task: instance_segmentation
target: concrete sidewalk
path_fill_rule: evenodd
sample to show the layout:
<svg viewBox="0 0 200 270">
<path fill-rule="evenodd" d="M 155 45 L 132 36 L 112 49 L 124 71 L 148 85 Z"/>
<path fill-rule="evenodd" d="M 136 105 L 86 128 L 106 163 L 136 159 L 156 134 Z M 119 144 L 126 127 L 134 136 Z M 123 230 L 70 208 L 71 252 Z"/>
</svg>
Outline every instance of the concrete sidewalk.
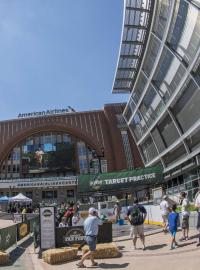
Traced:
<svg viewBox="0 0 200 270">
<path fill-rule="evenodd" d="M 100 265 L 97 267 L 90 267 L 90 261 L 85 262 L 87 268 L 108 269 L 141 270 L 147 269 L 150 270 L 194 270 L 199 269 L 200 261 L 200 248 L 196 246 L 196 240 L 197 233 L 194 229 L 190 231 L 190 235 L 191 239 L 183 242 L 179 242 L 180 247 L 174 250 L 169 250 L 170 246 L 170 235 L 162 233 L 160 229 L 153 232 L 147 232 L 146 239 L 146 244 L 147 248 L 144 252 L 141 248 L 141 244 L 139 238 L 137 243 L 138 249 L 134 251 L 132 241 L 125 236 L 115 238 L 114 241 L 117 245 L 122 254 L 121 258 L 107 259 L 96 260 Z M 56 270 L 64 270 L 68 269 L 72 270 L 77 269 L 76 262 L 75 261 L 58 265 L 51 265 L 44 263 L 42 259 L 38 259 L 38 255 L 34 253 L 33 247 L 31 244 L 27 249 L 25 253 L 29 256 L 29 268 L 26 270 L 52 270 L 56 268 Z M 177 240 L 182 236 L 181 232 L 177 232 Z M 26 259 L 26 265 L 27 263 L 27 257 Z"/>
</svg>

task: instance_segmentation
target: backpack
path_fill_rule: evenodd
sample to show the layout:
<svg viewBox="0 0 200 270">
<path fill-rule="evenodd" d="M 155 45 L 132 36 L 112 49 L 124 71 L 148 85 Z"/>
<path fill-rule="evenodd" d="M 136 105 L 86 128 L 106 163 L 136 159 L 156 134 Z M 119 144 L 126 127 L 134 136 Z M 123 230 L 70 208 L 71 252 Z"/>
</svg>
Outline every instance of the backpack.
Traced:
<svg viewBox="0 0 200 270">
<path fill-rule="evenodd" d="M 130 221 L 131 225 L 139 225 L 143 224 L 144 220 L 143 212 L 141 210 L 138 206 L 134 206 L 129 216 Z"/>
</svg>

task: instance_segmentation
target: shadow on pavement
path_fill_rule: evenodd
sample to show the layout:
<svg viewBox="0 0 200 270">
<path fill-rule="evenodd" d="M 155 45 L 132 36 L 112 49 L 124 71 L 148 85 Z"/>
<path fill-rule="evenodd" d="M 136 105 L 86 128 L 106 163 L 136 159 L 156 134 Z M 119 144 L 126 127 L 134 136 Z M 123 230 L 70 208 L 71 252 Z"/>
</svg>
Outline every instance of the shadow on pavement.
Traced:
<svg viewBox="0 0 200 270">
<path fill-rule="evenodd" d="M 15 249 L 10 252 L 10 261 L 9 265 L 11 266 L 12 265 L 22 256 L 26 249 L 27 248 L 31 245 L 33 241 L 32 237 L 29 238 L 21 244 L 15 248 Z"/>
<path fill-rule="evenodd" d="M 129 264 L 130 263 L 116 264 L 110 263 L 112 264 L 105 263 L 101 263 L 97 266 L 100 268 L 107 269 L 114 269 L 121 268 L 119 269 L 124 268 L 126 268 Z"/>
<path fill-rule="evenodd" d="M 155 250 L 163 248 L 167 246 L 167 244 L 157 244 L 159 245 L 154 245 L 148 246 L 147 245 L 146 250 Z"/>
<path fill-rule="evenodd" d="M 179 248 L 191 245 L 196 243 L 196 241 L 191 241 L 193 242 L 189 242 L 178 244 L 178 247 L 181 247 Z"/>
</svg>

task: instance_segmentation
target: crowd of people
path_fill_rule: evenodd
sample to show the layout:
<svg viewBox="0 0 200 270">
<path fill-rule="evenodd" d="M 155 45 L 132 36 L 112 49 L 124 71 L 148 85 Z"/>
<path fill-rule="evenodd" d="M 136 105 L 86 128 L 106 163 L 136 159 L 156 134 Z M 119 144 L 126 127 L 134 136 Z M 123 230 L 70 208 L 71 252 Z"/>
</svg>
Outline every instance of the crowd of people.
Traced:
<svg viewBox="0 0 200 270">
<path fill-rule="evenodd" d="M 165 194 L 160 204 L 160 206 L 163 222 L 163 230 L 166 234 L 169 231 L 171 235 L 171 245 L 170 249 L 173 249 L 179 246 L 176 240 L 176 235 L 178 227 L 181 227 L 182 231 L 182 236 L 180 240 L 181 241 L 185 241 L 189 240 L 189 230 L 190 208 L 190 203 L 187 197 L 187 193 L 185 192 L 181 192 L 180 195 L 180 199 L 181 211 L 179 215 L 177 211 L 177 205 L 175 204 L 170 205 L 170 201 L 169 203 L 168 198 Z M 199 230 L 199 234 L 197 246 L 200 246 L 200 188 L 195 199 L 195 203 L 194 205 L 198 214 L 197 219 L 197 229 Z M 183 217 L 181 219 L 182 221 L 181 223 L 180 221 L 180 214 Z"/>
<path fill-rule="evenodd" d="M 65 227 L 76 226 L 79 220 L 80 220 L 79 205 L 74 203 L 75 202 L 70 202 L 66 204 L 65 203 L 61 203 L 61 204 L 57 211 L 56 220 L 56 226 L 59 227 Z"/>
</svg>

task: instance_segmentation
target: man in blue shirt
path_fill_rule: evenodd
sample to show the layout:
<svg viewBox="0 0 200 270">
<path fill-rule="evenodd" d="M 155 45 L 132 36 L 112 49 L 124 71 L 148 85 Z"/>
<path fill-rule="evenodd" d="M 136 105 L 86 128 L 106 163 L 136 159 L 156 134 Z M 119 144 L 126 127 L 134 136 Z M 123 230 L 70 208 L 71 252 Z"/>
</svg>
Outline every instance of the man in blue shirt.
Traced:
<svg viewBox="0 0 200 270">
<path fill-rule="evenodd" d="M 98 215 L 98 211 L 94 208 L 90 208 L 89 211 L 89 215 L 87 219 L 84 222 L 85 241 L 86 241 L 89 247 L 89 251 L 83 255 L 81 260 L 76 265 L 80 268 L 84 268 L 85 266 L 83 262 L 88 258 L 90 257 L 92 264 L 92 266 L 96 266 L 98 265 L 97 262 L 94 261 L 94 255 L 96 248 L 97 237 L 98 233 L 99 225 L 102 225 L 103 221 L 99 219 Z"/>
</svg>

